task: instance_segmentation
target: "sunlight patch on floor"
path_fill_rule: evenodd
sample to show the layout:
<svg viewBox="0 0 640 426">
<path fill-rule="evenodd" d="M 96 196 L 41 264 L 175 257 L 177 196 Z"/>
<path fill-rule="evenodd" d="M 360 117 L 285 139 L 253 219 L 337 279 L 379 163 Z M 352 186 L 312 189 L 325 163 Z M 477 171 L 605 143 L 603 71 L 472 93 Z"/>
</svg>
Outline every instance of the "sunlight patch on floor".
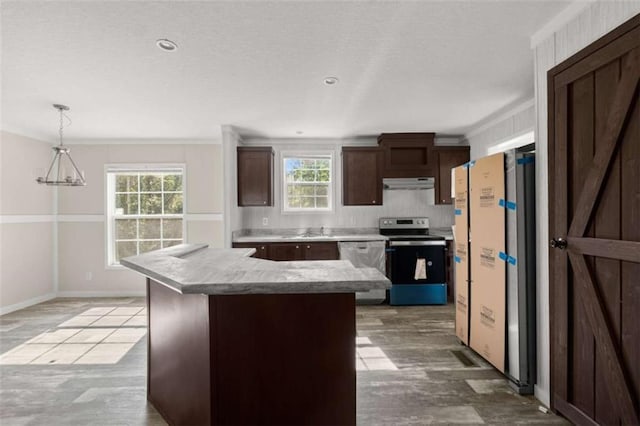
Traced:
<svg viewBox="0 0 640 426">
<path fill-rule="evenodd" d="M 62 323 L 55 329 L 49 330 L 10 350 L 0 356 L 0 365 L 12 365 L 37 364 L 41 365 L 80 364 L 114 364 L 120 361 L 126 354 L 146 333 L 146 309 L 142 307 L 97 307 L 88 310 Z"/>
<path fill-rule="evenodd" d="M 368 337 L 356 337 L 356 371 L 388 370 L 399 370 L 396 366 L 387 356 L 380 347 L 372 346 L 372 343 Z"/>
</svg>

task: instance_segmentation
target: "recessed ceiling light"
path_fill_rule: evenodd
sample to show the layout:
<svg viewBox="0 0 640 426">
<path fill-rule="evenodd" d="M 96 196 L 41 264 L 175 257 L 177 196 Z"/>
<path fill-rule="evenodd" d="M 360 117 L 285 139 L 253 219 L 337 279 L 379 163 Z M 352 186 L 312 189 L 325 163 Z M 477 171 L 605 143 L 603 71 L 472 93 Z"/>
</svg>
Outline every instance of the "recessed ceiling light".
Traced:
<svg viewBox="0 0 640 426">
<path fill-rule="evenodd" d="M 176 43 L 170 40 L 166 39 L 159 39 L 156 41 L 156 45 L 161 49 L 169 52 L 177 50 L 178 47 Z"/>
<path fill-rule="evenodd" d="M 339 81 L 337 77 L 326 77 L 324 80 L 324 84 L 327 85 L 334 85 L 338 83 Z"/>
</svg>

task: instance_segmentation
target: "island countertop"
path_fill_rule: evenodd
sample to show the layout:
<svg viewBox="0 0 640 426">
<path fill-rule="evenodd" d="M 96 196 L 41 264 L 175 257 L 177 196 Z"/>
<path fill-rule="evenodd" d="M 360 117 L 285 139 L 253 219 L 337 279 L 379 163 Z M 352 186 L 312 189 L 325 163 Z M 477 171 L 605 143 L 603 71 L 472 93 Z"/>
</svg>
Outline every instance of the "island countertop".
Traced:
<svg viewBox="0 0 640 426">
<path fill-rule="evenodd" d="M 377 289 L 390 288 L 391 282 L 375 268 L 356 268 L 348 261 L 303 261 L 277 262 L 249 257 L 254 253 L 256 249 L 230 249 L 210 248 L 205 244 L 182 244 L 176 246 L 122 259 L 121 264 L 169 287 L 183 294 L 231 295 L 236 294 L 290 294 L 313 293 L 347 293 Z"/>
</svg>

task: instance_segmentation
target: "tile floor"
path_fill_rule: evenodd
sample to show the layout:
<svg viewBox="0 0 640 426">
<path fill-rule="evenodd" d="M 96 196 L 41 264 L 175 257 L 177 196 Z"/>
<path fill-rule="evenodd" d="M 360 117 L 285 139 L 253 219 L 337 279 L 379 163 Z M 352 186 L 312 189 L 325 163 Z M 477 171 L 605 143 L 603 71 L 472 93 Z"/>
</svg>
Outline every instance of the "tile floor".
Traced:
<svg viewBox="0 0 640 426">
<path fill-rule="evenodd" d="M 146 315 L 143 298 L 104 299 L 58 299 L 0 317 L 0 424 L 4 426 L 35 425 L 166 425 L 151 405 L 146 402 Z M 515 394 L 500 374 L 475 354 L 459 344 L 453 333 L 453 310 L 451 306 L 396 307 L 382 306 L 362 306 L 357 308 L 356 366 L 357 370 L 357 418 L 360 425 L 455 424 L 514 424 L 518 423 L 567 424 L 563 418 L 540 412 L 536 399 Z M 460 350 L 472 362 L 468 367 L 453 354 Z"/>
</svg>

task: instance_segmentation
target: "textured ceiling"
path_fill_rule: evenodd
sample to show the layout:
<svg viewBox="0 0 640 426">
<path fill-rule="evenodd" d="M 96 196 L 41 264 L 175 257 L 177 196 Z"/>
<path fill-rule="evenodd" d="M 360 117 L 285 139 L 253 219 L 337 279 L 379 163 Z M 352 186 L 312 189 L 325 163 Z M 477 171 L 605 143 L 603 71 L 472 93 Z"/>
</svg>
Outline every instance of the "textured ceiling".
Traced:
<svg viewBox="0 0 640 426">
<path fill-rule="evenodd" d="M 275 137 L 301 137 L 295 132 L 304 131 L 303 137 L 347 137 L 392 132 L 429 131 L 459 135 L 500 108 L 533 97 L 533 59 L 528 37 L 569 4 L 565 1 L 465 1 L 371 2 L 289 1 L 217 2 L 173 1 L 145 2 L 123 1 L 2 1 L 2 129 L 50 140 L 55 139 L 58 116 L 51 103 L 64 103 L 71 107 L 72 126 L 66 131 L 66 138 L 210 138 L 220 134 L 220 125 L 231 124 L 247 134 Z M 177 52 L 163 53 L 154 44 L 158 38 L 169 38 L 179 45 Z M 325 76 L 338 76 L 339 84 L 326 87 L 322 82 Z"/>
</svg>

